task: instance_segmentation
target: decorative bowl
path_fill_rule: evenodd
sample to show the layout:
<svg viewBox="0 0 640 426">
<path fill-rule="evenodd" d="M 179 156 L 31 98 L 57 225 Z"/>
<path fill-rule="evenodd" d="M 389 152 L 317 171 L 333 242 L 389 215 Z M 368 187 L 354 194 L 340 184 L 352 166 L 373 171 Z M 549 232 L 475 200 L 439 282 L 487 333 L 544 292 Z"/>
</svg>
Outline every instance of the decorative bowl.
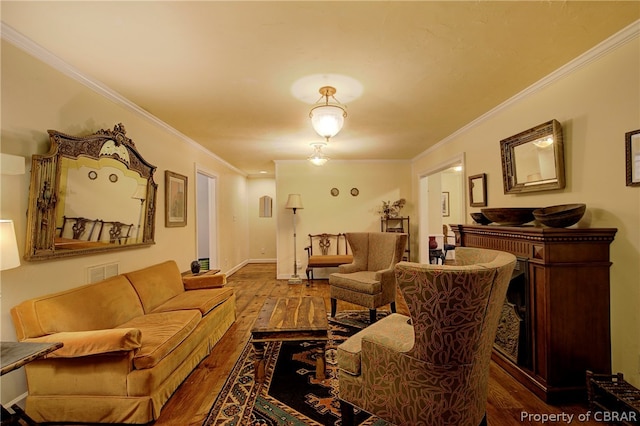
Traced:
<svg viewBox="0 0 640 426">
<path fill-rule="evenodd" d="M 549 227 L 562 228 L 570 226 L 578 222 L 584 214 L 586 210 L 586 204 L 580 203 L 573 204 L 557 205 L 534 210 L 533 214 L 536 220 Z"/>
<path fill-rule="evenodd" d="M 537 208 L 485 208 L 481 210 L 482 214 L 489 220 L 501 225 L 516 226 L 525 224 L 534 220 L 533 211 Z"/>
<path fill-rule="evenodd" d="M 490 220 L 483 215 L 483 213 L 479 212 L 472 212 L 474 213 L 470 213 L 470 215 L 475 222 L 482 225 L 486 225 L 491 223 L 491 220 Z"/>
</svg>

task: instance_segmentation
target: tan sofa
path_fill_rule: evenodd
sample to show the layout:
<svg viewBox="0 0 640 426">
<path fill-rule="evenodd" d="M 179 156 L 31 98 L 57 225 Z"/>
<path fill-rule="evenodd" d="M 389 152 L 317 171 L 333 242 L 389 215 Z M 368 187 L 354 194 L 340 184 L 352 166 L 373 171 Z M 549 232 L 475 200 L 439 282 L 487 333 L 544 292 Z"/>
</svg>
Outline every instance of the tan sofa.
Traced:
<svg viewBox="0 0 640 426">
<path fill-rule="evenodd" d="M 63 342 L 65 346 L 41 359 L 25 366 L 29 394 L 26 401 L 26 413 L 38 422 L 121 423 L 145 424 L 157 419 L 163 406 L 177 388 L 202 359 L 206 357 L 235 320 L 235 297 L 232 288 L 220 287 L 225 275 L 211 279 L 216 288 L 185 290 L 180 272 L 174 261 L 168 261 L 144 269 L 124 274 L 96 283 L 25 301 L 11 310 L 19 341 Z"/>
</svg>

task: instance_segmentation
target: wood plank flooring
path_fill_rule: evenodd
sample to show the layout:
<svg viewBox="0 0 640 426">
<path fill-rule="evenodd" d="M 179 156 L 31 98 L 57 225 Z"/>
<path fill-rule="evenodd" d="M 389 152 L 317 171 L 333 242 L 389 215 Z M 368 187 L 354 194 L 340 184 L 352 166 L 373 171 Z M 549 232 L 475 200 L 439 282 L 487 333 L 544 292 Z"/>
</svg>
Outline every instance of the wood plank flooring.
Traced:
<svg viewBox="0 0 640 426">
<path fill-rule="evenodd" d="M 206 417 L 216 397 L 250 336 L 250 329 L 266 297 L 271 296 L 315 296 L 324 298 L 328 310 L 329 304 L 329 289 L 327 280 L 316 280 L 310 286 L 302 285 L 289 285 L 285 280 L 276 280 L 276 271 L 275 264 L 249 264 L 228 278 L 227 286 L 235 288 L 237 300 L 237 320 L 208 357 L 204 359 L 183 383 L 163 408 L 160 418 L 155 422 L 155 426 L 200 426 Z M 571 424 L 590 425 L 603 425 L 603 423 L 578 421 L 578 415 L 584 415 L 589 411 L 586 405 L 551 406 L 546 404 L 513 379 L 492 361 L 490 373 L 488 405 L 487 409 L 488 425 L 493 426 L 530 425 L 542 425 L 542 421 L 533 417 L 523 417 L 523 413 L 534 415 L 565 414 L 574 416 Z M 400 296 L 397 303 L 399 313 L 408 314 L 407 308 Z M 338 301 L 338 310 L 363 308 Z M 568 424 L 567 421 L 545 422 L 545 424 Z"/>
</svg>

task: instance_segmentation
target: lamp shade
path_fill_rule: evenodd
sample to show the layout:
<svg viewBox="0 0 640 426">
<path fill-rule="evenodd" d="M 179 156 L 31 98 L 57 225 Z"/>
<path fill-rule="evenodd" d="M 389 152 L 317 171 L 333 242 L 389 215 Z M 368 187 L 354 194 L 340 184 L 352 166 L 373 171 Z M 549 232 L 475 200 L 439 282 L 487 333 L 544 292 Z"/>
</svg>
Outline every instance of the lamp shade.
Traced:
<svg viewBox="0 0 640 426">
<path fill-rule="evenodd" d="M 0 220 L 0 270 L 6 270 L 20 266 L 20 261 L 14 226 L 13 221 L 9 220 Z"/>
<path fill-rule="evenodd" d="M 147 193 L 147 189 L 146 185 L 141 185 L 139 184 L 136 189 L 136 190 L 132 196 L 133 199 L 137 199 L 143 201 L 146 199 Z"/>
<path fill-rule="evenodd" d="M 326 139 L 335 136 L 342 128 L 344 124 L 344 118 L 346 114 L 345 110 L 339 106 L 331 105 L 320 105 L 311 110 L 310 115 L 313 128 L 318 134 Z"/>
<path fill-rule="evenodd" d="M 303 207 L 300 194 L 289 194 L 287 202 L 285 206 L 285 208 L 290 209 L 303 209 Z"/>
</svg>

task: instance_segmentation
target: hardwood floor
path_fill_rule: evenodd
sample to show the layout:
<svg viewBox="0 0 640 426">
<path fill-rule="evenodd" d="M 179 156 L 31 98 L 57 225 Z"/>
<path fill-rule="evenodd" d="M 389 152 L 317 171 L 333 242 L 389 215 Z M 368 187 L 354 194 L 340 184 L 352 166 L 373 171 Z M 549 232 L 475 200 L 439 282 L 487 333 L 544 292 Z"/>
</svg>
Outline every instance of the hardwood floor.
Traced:
<svg viewBox="0 0 640 426">
<path fill-rule="evenodd" d="M 228 278 L 227 286 L 235 288 L 237 300 L 237 320 L 216 346 L 211 354 L 199 364 L 166 404 L 154 426 L 201 426 L 225 381 L 250 336 L 250 329 L 265 298 L 269 296 L 316 296 L 325 298 L 327 309 L 329 305 L 329 289 L 327 280 L 316 280 L 310 286 L 302 285 L 290 285 L 285 281 L 275 279 L 276 273 L 275 264 L 249 264 Z M 492 426 L 523 425 L 540 425 L 544 423 L 534 415 L 573 415 L 572 422 L 566 417 L 555 422 L 548 421 L 544 424 L 563 424 L 600 425 L 604 423 L 578 421 L 578 416 L 588 414 L 588 406 L 584 405 L 551 406 L 546 404 L 513 379 L 497 365 L 491 363 L 487 412 L 488 424 Z M 406 305 L 400 296 L 397 304 L 399 313 L 408 314 Z M 338 301 L 338 310 L 347 309 L 361 309 L 363 308 Z M 530 413 L 530 417 L 523 417 L 523 413 Z"/>
</svg>

